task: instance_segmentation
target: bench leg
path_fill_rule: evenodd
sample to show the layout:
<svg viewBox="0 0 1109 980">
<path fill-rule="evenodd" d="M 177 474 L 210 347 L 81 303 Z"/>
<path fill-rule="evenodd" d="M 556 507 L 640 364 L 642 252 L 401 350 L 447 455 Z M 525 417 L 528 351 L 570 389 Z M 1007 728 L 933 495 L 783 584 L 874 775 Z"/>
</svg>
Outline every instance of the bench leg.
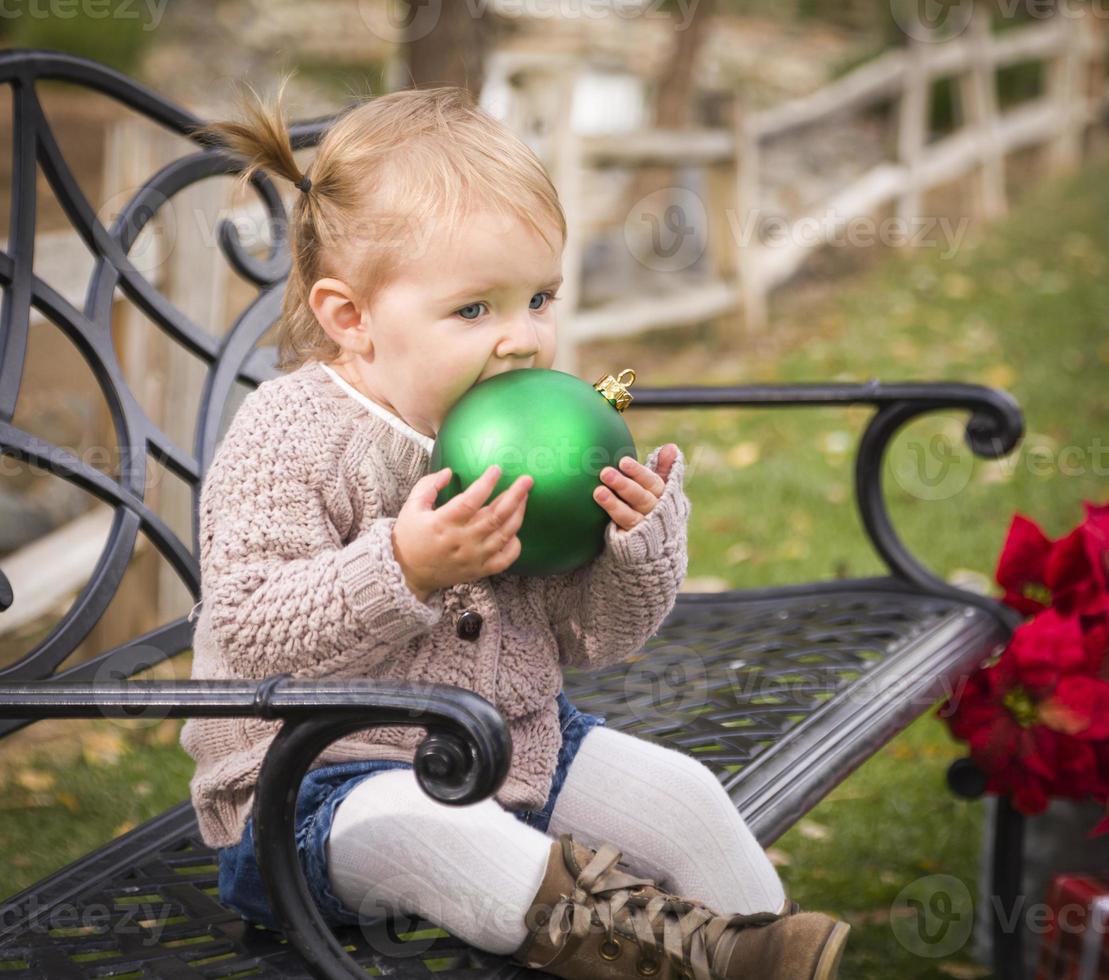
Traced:
<svg viewBox="0 0 1109 980">
<path fill-rule="evenodd" d="M 1017 905 L 1021 898 L 1023 873 L 1024 817 L 1012 804 L 1009 795 L 999 795 L 995 812 L 992 877 L 992 922 L 994 973 L 1001 980 L 1022 980 L 1024 973 L 1023 929 L 1020 914 L 1023 910 L 1023 904 Z"/>
</svg>

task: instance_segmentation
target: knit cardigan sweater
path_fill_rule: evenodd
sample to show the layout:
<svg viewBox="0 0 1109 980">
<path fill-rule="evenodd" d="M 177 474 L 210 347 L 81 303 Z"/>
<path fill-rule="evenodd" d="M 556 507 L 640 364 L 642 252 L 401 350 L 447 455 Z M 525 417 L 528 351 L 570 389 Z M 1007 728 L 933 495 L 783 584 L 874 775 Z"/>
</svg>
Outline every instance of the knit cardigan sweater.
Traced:
<svg viewBox="0 0 1109 980">
<path fill-rule="evenodd" d="M 474 691 L 493 703 L 507 721 L 513 748 L 509 775 L 494 797 L 509 810 L 537 808 L 547 799 L 561 743 L 557 701 L 564 665 L 590 670 L 621 662 L 641 649 L 670 613 L 687 569 L 686 526 L 691 505 L 683 490 L 684 457 L 679 450 L 662 495 L 649 515 L 629 531 L 609 520 L 602 553 L 586 566 L 553 576 L 523 576 L 505 572 L 435 591 L 422 603 L 408 588 L 392 548 L 392 526 L 413 485 L 429 471 L 430 453 L 422 444 L 361 404 L 314 359 L 284 375 L 265 381 L 246 396 L 218 448 L 202 486 L 200 505 L 201 604 L 194 631 L 193 679 L 262 678 L 285 671 L 299 678 L 385 678 L 452 684 Z M 189 787 L 202 838 L 211 848 L 236 844 L 245 828 L 263 758 L 282 722 L 255 718 L 188 718 L 180 733 L 181 744 L 197 764 Z M 313 762 L 311 768 L 364 758 L 412 761 L 426 727 L 378 725 L 333 741 Z M 471 609 L 484 620 L 476 640 L 460 637 L 457 619 Z M 644 461 L 656 470 L 659 446 Z"/>
</svg>

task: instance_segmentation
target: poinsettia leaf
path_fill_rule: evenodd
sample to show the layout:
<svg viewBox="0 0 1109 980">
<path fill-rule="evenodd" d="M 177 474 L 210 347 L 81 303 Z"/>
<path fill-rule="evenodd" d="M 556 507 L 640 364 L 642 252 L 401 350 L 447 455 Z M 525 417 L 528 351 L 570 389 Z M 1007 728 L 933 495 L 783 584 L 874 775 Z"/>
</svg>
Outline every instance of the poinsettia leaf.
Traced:
<svg viewBox="0 0 1109 980">
<path fill-rule="evenodd" d="M 1109 833 L 1109 814 L 1096 824 L 1092 829 L 1088 835 L 1089 838 L 1100 836 Z"/>
<path fill-rule="evenodd" d="M 1041 715 L 1050 704 L 1049 713 L 1053 717 L 1069 725 L 1069 727 L 1055 729 L 1088 740 L 1100 740 L 1109 738 L 1109 684 L 1096 678 L 1078 675 L 1061 678 L 1052 699 L 1040 705 Z"/>
<path fill-rule="evenodd" d="M 1043 584 L 1047 561 L 1053 543 L 1033 520 L 1021 514 L 1014 514 L 995 571 L 995 580 L 1009 592 L 1020 596 L 1027 582 Z"/>
<path fill-rule="evenodd" d="M 1048 797 L 1038 780 L 1031 779 L 1019 786 L 1013 794 L 1013 804 L 1017 810 L 1026 815 L 1034 815 L 1042 812 L 1047 808 Z"/>
</svg>

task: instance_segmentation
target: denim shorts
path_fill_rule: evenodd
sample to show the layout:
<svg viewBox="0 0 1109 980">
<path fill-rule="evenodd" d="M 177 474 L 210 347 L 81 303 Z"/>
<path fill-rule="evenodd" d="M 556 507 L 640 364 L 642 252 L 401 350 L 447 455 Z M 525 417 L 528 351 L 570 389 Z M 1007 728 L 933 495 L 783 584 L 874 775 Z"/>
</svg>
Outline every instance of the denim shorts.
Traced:
<svg viewBox="0 0 1109 980">
<path fill-rule="evenodd" d="M 326 863 L 326 845 L 337 806 L 362 781 L 380 772 L 401 768 L 413 768 L 411 763 L 397 760 L 354 760 L 310 770 L 305 776 L 298 791 L 295 820 L 296 846 L 311 894 L 323 918 L 332 926 L 360 924 L 358 914 L 346 907 L 330 889 Z M 238 844 L 217 849 L 219 897 L 221 903 L 237 912 L 245 919 L 276 931 L 280 929 L 269 903 L 254 851 L 253 818 L 249 816 Z M 545 832 L 571 762 L 586 734 L 595 726 L 605 724 L 605 718 L 581 711 L 560 691 L 557 697 L 562 740 L 549 795 L 539 810 L 508 810 L 525 824 Z"/>
</svg>

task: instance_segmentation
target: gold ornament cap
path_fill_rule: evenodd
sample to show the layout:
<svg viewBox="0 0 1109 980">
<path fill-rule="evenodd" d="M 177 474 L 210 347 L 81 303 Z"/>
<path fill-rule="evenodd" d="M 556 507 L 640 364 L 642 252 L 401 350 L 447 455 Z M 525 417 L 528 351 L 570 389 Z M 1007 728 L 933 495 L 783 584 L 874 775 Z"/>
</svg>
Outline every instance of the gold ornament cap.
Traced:
<svg viewBox="0 0 1109 980">
<path fill-rule="evenodd" d="M 604 376 L 594 384 L 594 388 L 604 396 L 618 411 L 623 412 L 633 399 L 627 388 L 636 381 L 634 369 L 628 368 L 622 371 L 617 378 L 609 374 Z M 625 375 L 631 375 L 627 380 L 623 380 Z"/>
</svg>

